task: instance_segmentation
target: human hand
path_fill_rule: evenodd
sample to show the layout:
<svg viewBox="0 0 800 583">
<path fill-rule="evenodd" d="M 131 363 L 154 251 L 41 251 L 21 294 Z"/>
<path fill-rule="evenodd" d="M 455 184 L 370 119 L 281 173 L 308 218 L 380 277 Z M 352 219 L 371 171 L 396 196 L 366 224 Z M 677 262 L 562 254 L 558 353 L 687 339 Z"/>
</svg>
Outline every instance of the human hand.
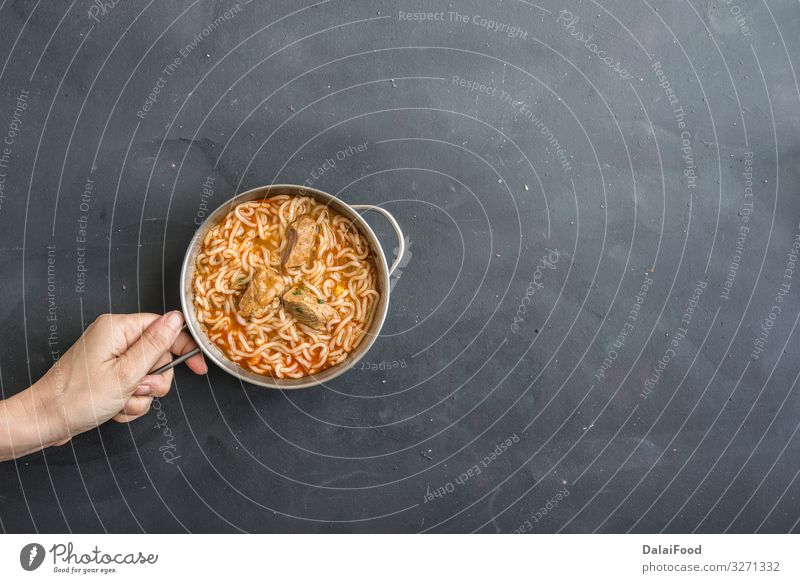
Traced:
<svg viewBox="0 0 800 583">
<path fill-rule="evenodd" d="M 160 375 L 147 375 L 150 370 L 170 362 L 172 354 L 181 355 L 195 348 L 195 343 L 187 333 L 181 331 L 184 316 L 179 312 L 171 312 L 162 316 L 155 314 L 107 314 L 99 317 L 43 377 L 28 390 L 7 400 L 8 407 L 15 406 L 14 412 L 7 412 L 9 428 L 17 422 L 18 431 L 8 431 L 11 438 L 17 437 L 23 451 L 34 451 L 40 447 L 64 444 L 73 436 L 93 428 L 110 419 L 120 422 L 129 422 L 147 413 L 154 397 L 163 397 L 170 391 L 173 374 L 171 369 Z M 189 368 L 197 374 L 206 374 L 207 368 L 202 355 L 198 354 L 187 361 Z M 32 450 L 22 445 L 31 439 L 31 421 L 38 434 L 38 446 Z M 28 417 L 28 439 L 20 439 L 19 434 L 25 431 L 19 427 L 20 417 Z"/>
</svg>

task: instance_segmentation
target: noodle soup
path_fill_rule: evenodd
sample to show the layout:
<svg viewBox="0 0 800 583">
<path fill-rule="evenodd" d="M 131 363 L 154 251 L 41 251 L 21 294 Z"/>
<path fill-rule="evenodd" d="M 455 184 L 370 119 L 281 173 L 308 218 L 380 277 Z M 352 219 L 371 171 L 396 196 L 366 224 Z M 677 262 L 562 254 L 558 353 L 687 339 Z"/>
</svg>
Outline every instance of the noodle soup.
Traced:
<svg viewBox="0 0 800 583">
<path fill-rule="evenodd" d="M 375 267 L 369 244 L 350 219 L 312 198 L 284 194 L 238 204 L 205 234 L 195 259 L 192 281 L 192 299 L 196 320 L 207 337 L 229 360 L 254 373 L 277 378 L 298 378 L 317 373 L 342 362 L 363 340 L 380 297 Z"/>
</svg>

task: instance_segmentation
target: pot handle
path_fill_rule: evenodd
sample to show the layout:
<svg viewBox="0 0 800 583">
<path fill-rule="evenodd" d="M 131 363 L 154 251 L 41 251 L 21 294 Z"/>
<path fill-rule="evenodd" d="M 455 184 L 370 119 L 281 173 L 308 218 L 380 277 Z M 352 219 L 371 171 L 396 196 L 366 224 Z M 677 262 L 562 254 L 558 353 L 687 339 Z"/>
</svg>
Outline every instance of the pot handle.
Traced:
<svg viewBox="0 0 800 583">
<path fill-rule="evenodd" d="M 391 213 L 385 209 L 379 206 L 364 204 L 354 204 L 350 207 L 357 210 L 371 211 L 379 213 L 387 220 L 394 230 L 398 240 L 398 252 L 389 270 L 389 275 L 392 275 L 402 260 L 405 253 L 405 239 L 399 224 Z"/>
</svg>

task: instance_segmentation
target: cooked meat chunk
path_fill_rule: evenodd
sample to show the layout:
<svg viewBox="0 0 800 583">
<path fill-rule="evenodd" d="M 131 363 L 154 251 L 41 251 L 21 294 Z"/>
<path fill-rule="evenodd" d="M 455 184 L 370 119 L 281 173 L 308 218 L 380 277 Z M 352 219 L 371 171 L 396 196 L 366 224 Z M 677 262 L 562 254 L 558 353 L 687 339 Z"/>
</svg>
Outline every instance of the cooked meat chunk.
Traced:
<svg viewBox="0 0 800 583">
<path fill-rule="evenodd" d="M 316 297 L 309 289 L 302 285 L 293 287 L 283 294 L 283 300 L 286 311 L 299 321 L 313 328 L 320 330 L 324 330 L 327 324 L 336 314 L 335 310 L 323 300 Z"/>
<path fill-rule="evenodd" d="M 246 318 L 260 318 L 277 309 L 280 302 L 280 296 L 284 287 L 284 281 L 278 272 L 269 267 L 257 268 L 239 303 L 239 313 Z"/>
<path fill-rule="evenodd" d="M 286 267 L 294 267 L 305 265 L 309 257 L 315 242 L 317 231 L 316 221 L 310 215 L 302 215 L 294 220 L 289 227 L 287 245 L 284 251 L 283 262 Z"/>
</svg>

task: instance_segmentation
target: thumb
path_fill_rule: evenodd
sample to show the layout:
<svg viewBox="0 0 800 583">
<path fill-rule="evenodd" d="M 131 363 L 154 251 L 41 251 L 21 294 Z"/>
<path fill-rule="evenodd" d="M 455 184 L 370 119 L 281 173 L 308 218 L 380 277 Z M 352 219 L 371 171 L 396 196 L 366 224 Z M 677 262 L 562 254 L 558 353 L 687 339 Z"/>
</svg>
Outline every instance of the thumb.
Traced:
<svg viewBox="0 0 800 583">
<path fill-rule="evenodd" d="M 163 355 L 168 352 L 177 339 L 184 323 L 183 315 L 177 311 L 172 311 L 158 318 L 146 328 L 139 339 L 129 347 L 127 351 L 120 358 L 120 363 L 124 376 L 129 383 L 133 384 L 148 374 Z"/>
</svg>

